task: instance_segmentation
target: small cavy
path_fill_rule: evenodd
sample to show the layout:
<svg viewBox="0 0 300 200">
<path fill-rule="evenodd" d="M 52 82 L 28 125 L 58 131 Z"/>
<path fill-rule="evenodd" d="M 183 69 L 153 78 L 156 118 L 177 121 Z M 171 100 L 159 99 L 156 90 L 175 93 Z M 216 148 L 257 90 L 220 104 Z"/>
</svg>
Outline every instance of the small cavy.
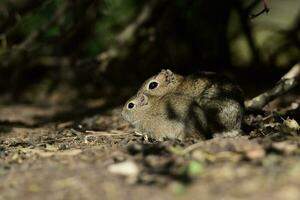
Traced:
<svg viewBox="0 0 300 200">
<path fill-rule="evenodd" d="M 182 140 L 188 136 L 197 136 L 201 138 L 206 138 L 207 128 L 207 123 L 205 115 L 203 111 L 197 103 L 192 98 L 172 93 L 167 94 L 161 97 L 146 95 L 140 93 L 129 99 L 122 110 L 122 116 L 135 127 L 137 131 L 147 135 L 150 137 L 161 141 L 165 138 Z"/>
<path fill-rule="evenodd" d="M 200 107 L 203 112 L 204 112 L 207 119 L 208 128 L 212 136 L 222 135 L 226 136 L 229 135 L 238 135 L 241 131 L 241 126 L 244 110 L 244 103 L 243 93 L 239 86 L 238 86 L 225 77 L 211 72 L 204 72 L 193 74 L 188 76 L 184 76 L 174 73 L 168 69 L 163 69 L 161 72 L 145 81 L 137 92 L 137 95 L 142 94 L 149 96 L 162 97 L 167 94 L 176 93 L 178 97 L 180 95 L 192 98 Z"/>
</svg>

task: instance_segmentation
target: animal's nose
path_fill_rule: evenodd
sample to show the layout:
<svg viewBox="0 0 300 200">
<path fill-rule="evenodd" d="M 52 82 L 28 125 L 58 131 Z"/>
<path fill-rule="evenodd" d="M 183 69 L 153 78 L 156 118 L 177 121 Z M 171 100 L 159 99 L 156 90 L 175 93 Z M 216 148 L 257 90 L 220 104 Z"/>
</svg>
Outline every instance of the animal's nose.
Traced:
<svg viewBox="0 0 300 200">
<path fill-rule="evenodd" d="M 124 120 L 129 121 L 128 116 L 129 118 L 128 114 L 128 112 L 127 114 L 125 110 L 122 110 L 121 115 Z"/>
<path fill-rule="evenodd" d="M 148 104 L 148 97 L 146 95 L 142 94 L 141 97 L 140 101 L 140 105 L 143 106 Z"/>
<path fill-rule="evenodd" d="M 121 115 L 124 119 L 125 115 L 124 110 L 121 111 Z"/>
</svg>

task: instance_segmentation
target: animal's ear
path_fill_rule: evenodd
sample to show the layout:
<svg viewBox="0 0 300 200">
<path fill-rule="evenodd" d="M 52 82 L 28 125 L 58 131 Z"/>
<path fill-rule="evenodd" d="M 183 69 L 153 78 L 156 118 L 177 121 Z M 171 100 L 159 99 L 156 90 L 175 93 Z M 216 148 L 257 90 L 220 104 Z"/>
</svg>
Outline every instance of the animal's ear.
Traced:
<svg viewBox="0 0 300 200">
<path fill-rule="evenodd" d="M 169 69 L 162 69 L 162 71 L 160 73 L 165 77 L 165 81 L 169 84 L 169 83 L 173 83 L 175 80 L 175 74 Z"/>
<path fill-rule="evenodd" d="M 173 72 L 169 69 L 162 69 L 160 73 L 168 73 L 172 74 Z"/>
</svg>

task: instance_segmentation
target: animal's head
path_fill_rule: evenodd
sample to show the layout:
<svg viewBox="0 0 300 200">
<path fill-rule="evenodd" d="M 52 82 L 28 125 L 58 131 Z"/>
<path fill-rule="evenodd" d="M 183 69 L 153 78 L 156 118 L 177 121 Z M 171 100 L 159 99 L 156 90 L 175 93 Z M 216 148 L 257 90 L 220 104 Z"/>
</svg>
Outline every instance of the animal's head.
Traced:
<svg viewBox="0 0 300 200">
<path fill-rule="evenodd" d="M 147 112 L 147 108 L 148 110 L 150 106 L 147 96 L 143 94 L 139 94 L 132 97 L 128 100 L 124 106 L 121 114 L 125 120 L 126 120 L 132 124 L 135 125 L 139 122 L 144 119 Z"/>
<path fill-rule="evenodd" d="M 163 69 L 161 72 L 154 76 L 153 76 L 143 83 L 142 87 L 139 89 L 138 94 L 142 93 L 150 96 L 163 96 L 168 93 L 174 91 L 176 87 L 180 84 L 182 78 L 181 76 L 174 73 L 171 70 L 167 69 Z"/>
</svg>

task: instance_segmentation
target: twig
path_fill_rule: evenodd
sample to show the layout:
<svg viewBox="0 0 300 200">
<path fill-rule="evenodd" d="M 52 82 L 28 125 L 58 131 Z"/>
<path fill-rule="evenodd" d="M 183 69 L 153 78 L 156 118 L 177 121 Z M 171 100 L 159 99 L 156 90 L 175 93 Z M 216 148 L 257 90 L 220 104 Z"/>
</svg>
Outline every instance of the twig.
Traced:
<svg viewBox="0 0 300 200">
<path fill-rule="evenodd" d="M 199 141 L 201 142 L 198 142 L 189 146 L 182 151 L 183 156 L 184 155 L 191 152 L 192 151 L 203 146 L 204 142 L 203 141 Z"/>
<path fill-rule="evenodd" d="M 270 10 L 269 6 L 268 8 L 267 0 L 262 0 L 264 5 L 263 11 L 262 9 L 260 12 L 259 12 L 255 14 L 251 14 L 249 17 L 251 18 L 249 19 L 253 19 L 263 14 L 264 13 L 268 13 Z"/>
<path fill-rule="evenodd" d="M 88 144 L 86 143 L 88 143 L 88 139 L 91 137 L 109 136 L 122 136 L 127 135 L 130 133 L 121 132 L 123 131 L 113 130 L 109 132 L 101 131 L 93 131 L 87 130 L 84 132 L 88 133 L 92 133 L 90 135 L 86 135 L 84 138 L 84 143 Z"/>
<path fill-rule="evenodd" d="M 113 130 L 109 132 L 101 131 L 95 131 L 87 130 L 84 132 L 89 133 L 94 135 L 86 135 L 89 136 L 117 136 L 128 135 L 129 133 L 124 132 L 116 130 Z"/>
<path fill-rule="evenodd" d="M 274 87 L 259 95 L 245 102 L 245 104 L 246 110 L 253 111 L 261 110 L 265 105 L 274 99 L 285 93 L 295 87 L 298 83 L 300 76 L 300 63 L 299 63 L 295 65 L 280 79 Z"/>
<path fill-rule="evenodd" d="M 257 64 L 261 62 L 260 50 L 259 49 L 257 46 L 256 41 L 254 37 L 253 31 L 251 27 L 251 25 L 248 18 L 248 12 L 245 13 L 245 10 L 243 4 L 240 2 L 237 6 L 237 7 L 241 22 L 241 26 L 244 34 L 245 34 L 246 40 L 251 51 L 251 53 L 253 57 L 252 62 L 255 64 Z"/>
</svg>

